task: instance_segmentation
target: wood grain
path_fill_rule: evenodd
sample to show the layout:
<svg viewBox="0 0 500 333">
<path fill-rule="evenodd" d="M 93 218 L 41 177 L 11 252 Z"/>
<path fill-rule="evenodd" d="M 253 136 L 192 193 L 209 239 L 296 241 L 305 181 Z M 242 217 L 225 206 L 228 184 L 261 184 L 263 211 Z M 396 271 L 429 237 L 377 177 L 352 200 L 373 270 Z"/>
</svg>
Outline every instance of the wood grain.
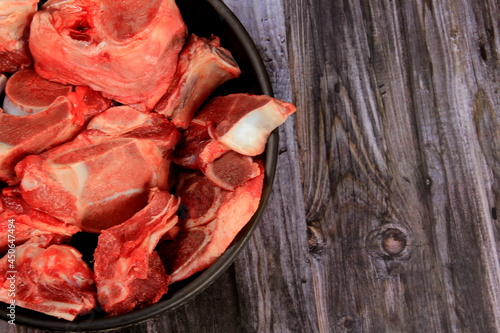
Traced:
<svg viewBox="0 0 500 333">
<path fill-rule="evenodd" d="M 280 153 L 274 189 L 260 224 L 252 239 L 235 263 L 217 282 L 183 307 L 145 323 L 117 331 L 122 333 L 141 332 L 496 332 L 500 330 L 500 274 L 499 259 L 500 233 L 500 84 L 500 6 L 497 0 L 469 1 L 463 0 L 379 1 L 357 0 L 273 0 L 251 1 L 225 0 L 252 36 L 266 64 L 277 97 L 297 104 L 298 112 L 280 128 Z M 41 332 L 33 329 L 16 329 L 1 322 L 0 332 Z"/>
<path fill-rule="evenodd" d="M 342 318 L 346 330 L 355 332 L 494 331 L 499 328 L 499 284 L 498 253 L 494 234 L 495 224 L 490 213 L 496 202 L 493 185 L 498 179 L 498 104 L 498 31 L 486 27 L 495 27 L 494 15 L 483 14 L 497 9 L 492 2 L 472 5 L 465 2 L 332 1 L 292 2 L 285 4 L 289 18 L 289 52 L 295 52 L 291 67 L 293 92 L 299 107 L 306 105 L 307 112 L 297 114 L 297 134 L 299 147 L 308 154 L 300 154 L 304 199 L 308 226 L 327 239 L 320 242 L 328 248 L 315 256 L 317 275 L 321 290 L 334 301 L 318 312 L 325 314 L 323 328 L 335 326 L 334 318 Z M 386 232 L 393 230 L 406 245 L 405 250 L 395 255 L 380 246 Z"/>
</svg>

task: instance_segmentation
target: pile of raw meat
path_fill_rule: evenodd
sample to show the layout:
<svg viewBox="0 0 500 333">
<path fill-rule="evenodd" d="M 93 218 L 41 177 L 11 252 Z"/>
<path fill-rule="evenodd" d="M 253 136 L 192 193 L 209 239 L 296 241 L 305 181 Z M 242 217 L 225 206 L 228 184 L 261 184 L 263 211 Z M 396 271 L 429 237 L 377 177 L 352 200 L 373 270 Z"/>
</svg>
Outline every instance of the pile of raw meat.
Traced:
<svg viewBox="0 0 500 333">
<path fill-rule="evenodd" d="M 208 267 L 223 253 L 258 208 L 265 173 L 261 157 L 270 132 L 285 121 L 295 110 L 294 105 L 266 96 L 235 94 L 207 99 L 219 85 L 240 75 L 240 69 L 229 51 L 222 47 L 218 37 L 204 38 L 190 35 L 174 0 L 143 0 L 140 9 L 133 0 L 49 0 L 39 9 L 37 0 L 1 0 L 0 5 L 0 83 L 3 105 L 0 111 L 0 179 L 3 183 L 0 198 L 0 251 L 4 256 L 0 261 L 0 300 L 61 318 L 73 320 L 99 306 L 109 315 L 122 314 L 158 301 L 167 291 L 168 286 Z M 85 262 L 80 252 L 69 243 L 76 233 L 100 234 L 92 260 Z M 15 273 L 15 297 L 11 293 L 11 281 L 6 278 Z M 6 255 L 15 252 L 15 259 Z"/>
</svg>

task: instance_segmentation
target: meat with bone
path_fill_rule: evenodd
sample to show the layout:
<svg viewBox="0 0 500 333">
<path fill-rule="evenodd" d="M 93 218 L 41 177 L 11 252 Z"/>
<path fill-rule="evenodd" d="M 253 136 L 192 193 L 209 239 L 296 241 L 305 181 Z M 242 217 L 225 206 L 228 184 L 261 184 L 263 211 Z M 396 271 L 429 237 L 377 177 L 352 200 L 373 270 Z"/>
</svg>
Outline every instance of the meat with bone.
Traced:
<svg viewBox="0 0 500 333">
<path fill-rule="evenodd" d="M 207 177 L 211 181 L 216 185 L 226 190 L 233 190 L 244 183 L 248 180 L 260 174 L 260 169 L 251 157 L 237 153 L 218 141 L 211 138 L 209 134 L 209 127 L 196 119 L 191 122 L 190 127 L 186 130 L 178 145 L 174 154 L 174 162 L 182 167 L 195 170 L 201 170 Z"/>
<path fill-rule="evenodd" d="M 225 195 L 226 191 L 216 186 L 205 176 L 201 172 L 195 171 L 181 170 L 178 175 L 178 181 L 175 187 L 175 194 L 180 197 L 181 201 L 179 209 L 179 227 L 183 229 L 188 229 L 206 224 L 215 219 L 216 215 Z"/>
<path fill-rule="evenodd" d="M 207 268 L 214 263 L 227 248 L 241 229 L 246 225 L 258 208 L 262 191 L 264 175 L 263 166 L 259 176 L 249 180 L 232 192 L 214 189 L 212 192 L 207 186 L 214 186 L 204 180 L 200 174 L 196 175 L 194 179 L 188 179 L 184 186 L 203 188 L 203 191 L 190 191 L 186 189 L 178 189 L 177 193 L 179 194 L 183 205 L 181 210 L 184 214 L 181 231 L 174 241 L 163 241 L 158 248 L 158 252 L 163 261 L 166 271 L 171 277 L 171 283 L 185 279 L 195 273 Z M 197 203 L 205 201 L 202 206 Z M 196 181 L 203 182 L 199 186 Z"/>
<path fill-rule="evenodd" d="M 86 120 L 91 116 L 101 112 L 109 106 L 110 102 L 87 87 L 78 87 L 76 91 L 57 98 L 44 111 L 24 116 L 15 116 L 5 113 L 0 108 L 0 180 L 12 185 L 20 183 L 14 171 L 15 165 L 22 159 L 30 154 L 38 154 L 48 149 L 56 146 L 73 138 L 78 132 L 82 130 Z"/>
<path fill-rule="evenodd" d="M 15 234 L 15 244 L 18 246 L 34 237 L 42 235 L 59 235 L 63 238 L 68 238 L 81 230 L 78 227 L 66 224 L 59 220 L 49 215 L 31 208 L 22 198 L 18 188 L 7 187 L 3 189 L 0 198 L 0 253 L 6 253 L 8 246 L 13 242 L 9 242 L 9 230 L 14 228 Z"/>
<path fill-rule="evenodd" d="M 36 11 L 39 0 L 0 0 L 0 73 L 12 73 L 20 69 L 28 67 L 32 64 L 32 58 L 29 51 L 28 43 L 29 27 L 33 16 Z"/>
<path fill-rule="evenodd" d="M 198 122 L 193 119 L 188 129 L 184 131 L 182 136 L 174 152 L 174 162 L 184 168 L 195 170 L 199 170 L 198 160 L 199 162 L 199 156 L 203 150 L 203 148 L 213 140 L 210 136 L 208 128 L 205 122 Z"/>
<path fill-rule="evenodd" d="M 156 106 L 155 111 L 163 114 L 173 121 L 180 128 L 186 129 L 198 109 L 211 93 L 221 84 L 240 75 L 241 71 L 229 51 L 221 47 L 219 38 L 215 36 L 208 39 L 192 34 L 186 44 L 179 56 L 177 71 L 171 84 L 167 92 Z"/>
<path fill-rule="evenodd" d="M 112 0 L 49 0 L 34 17 L 31 26 L 30 47 L 35 63 L 35 68 L 38 74 L 47 79 L 65 84 L 86 85 L 108 97 L 124 104 L 137 104 L 138 108 L 151 110 L 168 88 L 176 70 L 178 55 L 185 41 L 187 30 L 174 0 L 164 0 L 142 1 L 139 6 L 135 0 L 116 1 Z"/>
<path fill-rule="evenodd" d="M 11 76 L 6 85 L 5 91 L 6 95 L 4 101 L 3 108 L 5 113 L 17 116 L 24 116 L 42 111 L 52 104 L 57 97 L 67 95 L 73 90 L 73 86 L 56 83 L 43 79 L 32 69 L 24 69 Z"/>
<path fill-rule="evenodd" d="M 83 109 L 83 121 L 85 124 L 95 116 L 101 113 L 106 110 L 112 105 L 110 100 L 104 97 L 99 93 L 86 86 L 76 86 L 74 92 L 67 95 L 67 97 L 75 108 L 79 108 Z"/>
<path fill-rule="evenodd" d="M 198 164 L 201 171 L 216 185 L 226 190 L 232 191 L 239 186 L 243 185 L 248 180 L 260 175 L 261 171 L 258 165 L 251 157 L 243 155 L 231 150 L 220 142 L 212 139 L 202 150 L 199 155 Z"/>
<path fill-rule="evenodd" d="M 9 303 L 12 298 L 9 294 L 11 289 L 15 290 L 15 301 L 16 305 L 68 320 L 73 320 L 76 316 L 90 312 L 96 305 L 96 292 L 93 272 L 81 258 L 81 254 L 73 247 L 66 245 L 59 245 L 57 238 L 49 236 L 38 236 L 16 248 L 15 263 L 15 274 L 11 268 L 8 255 L 0 259 L 0 301 Z M 11 283 L 16 287 L 11 288 Z"/>
<path fill-rule="evenodd" d="M 161 115 L 152 113 L 143 113 L 126 106 L 112 107 L 94 118 L 89 124 L 86 131 L 82 132 L 72 141 L 59 146 L 40 155 L 32 155 L 27 157 L 16 166 L 16 171 L 22 181 L 20 185 L 23 198 L 32 207 L 40 210 L 89 232 L 99 232 L 127 220 L 146 205 L 150 187 L 156 187 L 166 191 L 168 184 L 171 151 L 179 139 L 180 135 L 175 126 Z"/>
<path fill-rule="evenodd" d="M 98 240 L 98 244 L 94 256 L 94 269 L 98 294 L 98 301 L 108 315 L 118 315 L 157 302 L 167 291 L 169 280 L 159 256 L 154 249 L 162 236 L 172 228 L 178 221 L 176 214 L 180 201 L 174 196 L 166 192 L 152 189 L 147 206 L 125 222 L 103 231 Z"/>
<path fill-rule="evenodd" d="M 272 97 L 240 93 L 224 96 L 214 97 L 196 116 L 194 119 L 199 124 L 208 128 L 211 137 L 222 143 L 238 153 L 249 156 L 255 156 L 261 154 L 264 150 L 267 139 L 272 131 L 286 120 L 286 119 L 297 110 L 293 105 Z"/>
</svg>

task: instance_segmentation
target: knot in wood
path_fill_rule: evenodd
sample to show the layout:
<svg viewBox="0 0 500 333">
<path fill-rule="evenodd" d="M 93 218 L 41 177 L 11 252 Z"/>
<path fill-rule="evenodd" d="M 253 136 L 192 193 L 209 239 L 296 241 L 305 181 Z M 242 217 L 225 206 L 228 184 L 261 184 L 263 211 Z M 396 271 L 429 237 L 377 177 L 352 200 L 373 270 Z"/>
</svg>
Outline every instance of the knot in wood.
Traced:
<svg viewBox="0 0 500 333">
<path fill-rule="evenodd" d="M 368 250 L 374 255 L 385 260 L 406 259 L 409 254 L 407 233 L 399 227 L 392 225 L 384 225 L 378 229 L 374 230 L 368 235 L 367 242 Z"/>
<path fill-rule="evenodd" d="M 429 188 L 432 186 L 432 178 L 428 177 L 426 177 L 425 180 L 425 185 L 428 189 Z"/>
<path fill-rule="evenodd" d="M 349 329 L 353 327 L 355 322 L 353 318 L 346 316 L 342 318 L 340 322 L 343 327 Z"/>
<path fill-rule="evenodd" d="M 382 233 L 382 247 L 389 255 L 394 256 L 400 254 L 406 247 L 406 237 L 402 231 L 397 229 L 389 229 Z"/>
<path fill-rule="evenodd" d="M 323 235 L 323 234 L 319 228 L 310 225 L 307 227 L 308 239 L 309 251 L 313 254 L 320 254 L 323 250 L 325 245 L 325 241 Z"/>
</svg>

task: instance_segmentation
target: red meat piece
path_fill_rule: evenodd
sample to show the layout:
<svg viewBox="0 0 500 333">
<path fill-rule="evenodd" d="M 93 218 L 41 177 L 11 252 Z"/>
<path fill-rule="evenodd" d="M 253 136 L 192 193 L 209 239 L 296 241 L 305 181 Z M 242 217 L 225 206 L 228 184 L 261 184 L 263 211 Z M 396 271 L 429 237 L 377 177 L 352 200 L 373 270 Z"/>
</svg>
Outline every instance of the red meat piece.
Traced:
<svg viewBox="0 0 500 333">
<path fill-rule="evenodd" d="M 213 220 L 204 224 L 199 223 L 192 227 L 189 224 L 189 220 L 184 222 L 186 227 L 182 228 L 176 239 L 172 241 L 163 241 L 158 248 L 158 252 L 163 261 L 166 271 L 171 277 L 171 283 L 182 280 L 212 265 L 228 247 L 242 228 L 246 225 L 258 208 L 262 191 L 264 175 L 263 167 L 261 165 L 261 174 L 231 192 L 225 191 L 222 201 Z M 203 214 L 203 210 L 211 214 L 211 207 L 200 210 L 194 203 L 201 201 L 201 198 L 193 198 L 193 191 L 184 196 L 181 190 L 181 201 L 185 204 L 184 208 L 192 217 Z M 203 193 L 209 193 L 205 199 L 214 201 L 214 196 L 206 189 Z M 191 208 L 195 213 L 189 213 Z M 204 183 L 201 187 L 206 186 Z"/>
<path fill-rule="evenodd" d="M 229 51 L 220 46 L 220 38 L 213 36 L 209 39 L 203 38 L 192 34 L 188 40 L 184 48 L 180 54 L 176 73 L 172 82 L 167 92 L 156 106 L 155 111 L 163 114 L 173 121 L 180 128 L 186 129 L 189 125 L 196 112 L 201 105 L 216 88 L 223 83 L 240 75 L 241 71 Z"/>
<path fill-rule="evenodd" d="M 175 152 L 174 161 L 179 165 L 185 168 L 196 170 L 200 170 L 216 185 L 226 190 L 233 190 L 244 183 L 248 180 L 259 175 L 261 170 L 251 157 L 239 154 L 220 142 L 211 138 L 209 132 L 209 125 L 196 119 L 191 122 L 190 127 L 186 130 Z"/>
<path fill-rule="evenodd" d="M 240 93 L 216 97 L 210 100 L 197 115 L 194 120 L 200 125 L 207 127 L 212 138 L 217 140 L 238 153 L 249 156 L 255 156 L 260 154 L 264 151 L 267 139 L 272 131 L 286 120 L 286 119 L 297 110 L 293 105 L 272 97 Z"/>
<path fill-rule="evenodd" d="M 191 122 L 191 123 L 188 129 L 184 131 L 181 139 L 174 153 L 174 162 L 179 165 L 185 168 L 195 170 L 199 170 L 199 164 L 198 166 L 199 156 L 205 146 L 213 141 L 209 134 L 208 127 L 204 121 L 200 123 L 195 120 Z"/>
<path fill-rule="evenodd" d="M 30 66 L 32 62 L 32 58 L 30 54 L 27 41 L 29 33 L 29 29 L 32 18 L 37 9 L 38 0 L 2 0 L 0 3 L 0 73 L 12 73 L 26 67 Z"/>
<path fill-rule="evenodd" d="M 14 171 L 15 165 L 24 157 L 31 154 L 38 154 L 71 139 L 80 131 L 87 120 L 109 107 L 109 101 L 87 87 L 77 87 L 75 92 L 71 92 L 67 95 L 58 97 L 42 111 L 24 116 L 15 116 L 4 113 L 0 110 L 0 180 L 4 181 L 11 185 L 18 184 L 19 180 Z M 21 75 L 30 82 L 37 82 L 31 88 L 36 96 L 44 96 L 46 84 L 41 82 L 48 81 L 33 78 L 34 71 L 23 72 L 29 75 Z M 24 103 L 31 98 L 26 95 L 18 96 L 14 99 L 20 103 Z M 47 105 L 51 100 L 47 100 L 40 103 Z M 9 96 L 9 88 L 6 95 Z M 40 97 L 35 99 L 44 99 Z"/>
<path fill-rule="evenodd" d="M 179 211 L 179 215 L 180 221 L 179 226 L 185 229 L 187 229 L 206 224 L 214 219 L 221 204 L 226 191 L 216 186 L 206 177 L 201 172 L 185 171 L 181 171 L 178 175 L 178 183 L 174 192 L 181 198 L 181 203 Z"/>
<path fill-rule="evenodd" d="M 57 97 L 67 95 L 73 90 L 73 86 L 56 83 L 43 79 L 32 69 L 25 69 L 15 73 L 8 81 L 5 89 L 6 95 L 3 106 L 6 113 L 18 116 L 23 116 L 39 112 L 44 110 L 52 104 Z"/>
<path fill-rule="evenodd" d="M 84 85 L 101 92 L 105 96 L 125 104 L 135 104 L 142 109 L 152 109 L 168 88 L 176 70 L 178 55 L 185 41 L 187 30 L 174 0 L 135 1 L 131 0 L 49 0 L 34 17 L 31 26 L 30 47 L 35 63 L 35 70 L 44 78 L 65 84 Z"/>
<path fill-rule="evenodd" d="M 170 164 L 171 151 L 179 139 L 180 135 L 175 126 L 161 115 L 150 113 L 143 113 L 126 106 L 111 108 L 96 117 L 88 124 L 88 129 L 80 134 L 73 140 L 39 155 L 28 156 L 16 166 L 16 171 L 21 179 L 20 185 L 23 198 L 32 207 L 45 212 L 67 223 L 75 225 L 88 232 L 98 232 L 125 221 L 146 205 L 150 187 L 157 187 L 163 190 L 167 189 Z"/>
<path fill-rule="evenodd" d="M 0 93 L 2 93 L 4 91 L 7 81 L 8 80 L 6 76 L 2 74 L 0 74 Z"/>
<path fill-rule="evenodd" d="M 171 229 L 178 221 L 176 214 L 180 201 L 174 196 L 166 192 L 153 189 L 150 195 L 148 205 L 126 222 L 106 230 L 99 236 L 98 243 L 94 256 L 95 261 L 94 268 L 98 293 L 98 299 L 100 304 L 109 315 L 118 315 L 157 302 L 167 291 L 169 280 L 159 256 L 154 250 L 161 237 Z"/>
<path fill-rule="evenodd" d="M 243 155 L 231 150 L 226 146 L 218 141 L 212 140 L 203 148 L 199 155 L 198 162 L 199 169 L 216 185 L 226 190 L 231 191 L 240 186 L 250 179 L 254 178 L 260 174 L 260 169 L 257 163 L 254 163 L 252 157 Z"/>
<path fill-rule="evenodd" d="M 93 272 L 81 258 L 81 254 L 71 246 L 54 244 L 58 241 L 52 237 L 40 236 L 32 239 L 28 242 L 16 248 L 15 261 L 9 261 L 9 255 L 4 256 L 0 261 L 0 301 L 10 304 L 13 295 L 9 295 L 12 283 L 15 287 L 15 305 L 38 311 L 49 315 L 68 320 L 73 320 L 76 316 L 88 313 L 96 306 L 96 292 Z M 11 265 L 16 266 L 13 270 Z"/>
<path fill-rule="evenodd" d="M 0 253 L 4 253 L 7 251 L 10 239 L 14 240 L 16 245 L 20 245 L 27 241 L 33 237 L 43 235 L 61 235 L 61 239 L 68 238 L 81 230 L 78 227 L 66 224 L 59 220 L 47 214 L 33 209 L 22 199 L 18 188 L 4 188 L 0 197 Z M 13 229 L 11 234 L 10 229 Z"/>
</svg>

